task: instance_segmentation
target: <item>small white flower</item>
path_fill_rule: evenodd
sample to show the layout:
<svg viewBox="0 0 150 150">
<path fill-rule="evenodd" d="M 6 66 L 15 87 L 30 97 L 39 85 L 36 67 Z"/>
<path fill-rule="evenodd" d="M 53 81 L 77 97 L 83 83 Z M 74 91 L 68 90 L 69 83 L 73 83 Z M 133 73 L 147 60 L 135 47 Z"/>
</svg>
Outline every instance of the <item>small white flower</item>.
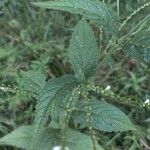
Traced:
<svg viewBox="0 0 150 150">
<path fill-rule="evenodd" d="M 150 105 L 150 99 L 146 99 L 143 105 L 144 108 L 146 105 Z"/>
<path fill-rule="evenodd" d="M 0 87 L 1 90 L 5 90 L 5 87 Z"/>
<path fill-rule="evenodd" d="M 55 146 L 51 149 L 54 150 L 62 150 L 62 147 L 60 146 Z"/>
<path fill-rule="evenodd" d="M 65 150 L 70 150 L 69 147 L 65 147 Z"/>
<path fill-rule="evenodd" d="M 111 89 L 111 87 L 112 86 L 108 85 L 107 86 L 105 89 L 106 91 Z"/>
<path fill-rule="evenodd" d="M 150 104 L 150 100 L 148 99 L 146 99 L 144 103 L 146 104 Z"/>
<path fill-rule="evenodd" d="M 0 86 L 0 90 L 4 91 L 2 92 L 7 92 L 8 90 L 8 88 L 3 86 Z"/>
<path fill-rule="evenodd" d="M 62 147 L 60 146 L 55 146 L 51 149 L 54 150 L 62 150 Z M 65 147 L 64 150 L 70 150 L 69 147 Z"/>
</svg>

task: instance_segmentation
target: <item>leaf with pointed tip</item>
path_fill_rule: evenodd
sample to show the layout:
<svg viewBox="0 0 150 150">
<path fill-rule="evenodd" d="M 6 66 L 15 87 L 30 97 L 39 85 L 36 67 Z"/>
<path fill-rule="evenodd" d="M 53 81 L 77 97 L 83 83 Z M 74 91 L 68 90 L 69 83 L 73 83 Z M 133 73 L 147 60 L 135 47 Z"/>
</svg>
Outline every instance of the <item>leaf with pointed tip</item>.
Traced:
<svg viewBox="0 0 150 150">
<path fill-rule="evenodd" d="M 79 102 L 77 106 L 77 110 L 73 112 L 72 113 L 72 117 L 76 123 L 77 123 L 92 127 L 99 130 L 104 131 L 112 132 L 113 131 L 117 132 L 120 131 L 134 130 L 135 129 L 133 125 L 125 114 L 120 110 L 114 106 L 102 101 L 96 100 L 98 99 L 93 98 L 90 102 L 85 102 L 87 101 L 86 99 Z M 89 114 L 91 114 L 91 116 L 89 119 Z M 87 121 L 88 119 L 89 121 L 89 122 Z M 88 108 L 90 109 L 87 109 Z"/>
<path fill-rule="evenodd" d="M 108 9 L 106 5 L 98 0 L 62 0 L 55 0 L 57 1 L 43 2 L 34 2 L 33 4 L 36 6 L 45 8 L 49 9 L 53 9 L 58 10 L 69 12 L 74 14 L 78 14 L 82 15 L 96 24 L 98 27 L 103 28 L 112 33 L 115 33 L 116 31 L 116 25 L 115 21 L 114 16 L 111 10 Z"/>
<path fill-rule="evenodd" d="M 99 58 L 99 52 L 94 34 L 91 28 L 88 24 L 83 18 L 76 26 L 71 38 L 69 50 L 69 56 L 72 67 L 78 79 L 82 80 L 86 79 L 90 77 L 94 74 L 98 64 Z"/>
<path fill-rule="evenodd" d="M 35 130 L 35 135 L 37 134 L 39 129 L 41 129 L 45 125 L 48 120 L 48 118 L 51 114 L 51 111 L 56 108 L 57 105 L 61 105 L 62 103 L 62 102 L 66 96 L 67 95 L 78 85 L 78 83 L 75 77 L 71 75 L 65 75 L 65 76 L 58 78 L 54 78 L 49 81 L 45 86 L 39 97 L 36 107 L 35 115 L 35 119 L 34 121 L 36 125 Z"/>
<path fill-rule="evenodd" d="M 35 149 L 38 150 L 48 150 L 52 149 L 56 146 L 63 148 L 61 147 L 63 147 L 70 150 L 92 150 L 93 145 L 92 141 L 90 137 L 75 130 L 70 129 L 64 130 L 51 128 L 47 128 L 47 129 L 43 131 L 38 135 L 37 140 L 35 144 Z M 103 150 L 103 149 L 100 145 L 96 144 L 96 150 Z"/>
<path fill-rule="evenodd" d="M 31 150 L 31 144 L 33 143 L 31 143 L 33 136 L 33 127 L 31 126 L 23 126 L 13 131 L 2 138 L 0 140 L 0 145 L 8 145 L 24 149 Z"/>
<path fill-rule="evenodd" d="M 46 77 L 41 73 L 37 71 L 28 71 L 26 72 L 22 72 L 22 79 L 21 77 L 22 85 L 22 89 L 26 91 L 31 93 L 33 97 L 37 98 L 37 97 L 41 91 L 44 86 L 46 81 Z"/>
<path fill-rule="evenodd" d="M 54 148 L 56 146 L 63 147 L 67 148 L 67 147 L 71 150 L 92 150 L 93 145 L 92 141 L 90 137 L 84 134 L 72 129 L 62 130 L 49 127 L 42 130 L 39 133 L 33 146 L 34 128 L 34 126 L 22 126 L 0 139 L 0 145 L 7 145 L 28 150 L 50 150 Z M 103 148 L 99 145 L 96 143 L 95 142 L 96 150 L 103 150 Z"/>
</svg>

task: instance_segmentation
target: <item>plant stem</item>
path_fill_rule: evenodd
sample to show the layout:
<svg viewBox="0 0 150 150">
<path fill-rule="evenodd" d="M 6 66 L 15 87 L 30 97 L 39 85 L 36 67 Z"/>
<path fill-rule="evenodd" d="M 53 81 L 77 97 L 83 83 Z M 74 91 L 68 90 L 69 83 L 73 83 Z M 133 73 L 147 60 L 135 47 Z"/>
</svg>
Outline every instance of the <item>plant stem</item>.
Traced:
<svg viewBox="0 0 150 150">
<path fill-rule="evenodd" d="M 120 17 L 120 0 L 117 0 L 117 9 L 118 17 Z"/>
<path fill-rule="evenodd" d="M 123 30 L 121 29 L 126 25 L 128 21 L 132 19 L 133 15 L 134 16 L 139 12 L 145 8 L 149 6 L 150 6 L 150 2 L 149 2 L 147 3 L 146 3 L 142 6 L 140 7 L 136 10 L 129 16 L 125 19 L 127 20 L 124 20 L 119 29 L 119 30 Z"/>
</svg>

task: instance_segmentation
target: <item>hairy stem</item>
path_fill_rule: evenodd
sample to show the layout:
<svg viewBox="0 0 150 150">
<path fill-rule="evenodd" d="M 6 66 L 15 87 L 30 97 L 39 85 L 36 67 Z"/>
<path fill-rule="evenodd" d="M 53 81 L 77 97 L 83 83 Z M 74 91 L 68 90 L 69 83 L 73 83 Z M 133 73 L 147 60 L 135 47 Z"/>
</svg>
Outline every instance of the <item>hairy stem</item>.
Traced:
<svg viewBox="0 0 150 150">
<path fill-rule="evenodd" d="M 124 20 L 119 29 L 119 30 L 123 30 L 121 29 L 126 25 L 129 20 L 130 20 L 137 14 L 142 10 L 147 7 L 150 6 L 150 2 L 146 3 L 142 6 L 140 7 L 136 10 Z"/>
</svg>

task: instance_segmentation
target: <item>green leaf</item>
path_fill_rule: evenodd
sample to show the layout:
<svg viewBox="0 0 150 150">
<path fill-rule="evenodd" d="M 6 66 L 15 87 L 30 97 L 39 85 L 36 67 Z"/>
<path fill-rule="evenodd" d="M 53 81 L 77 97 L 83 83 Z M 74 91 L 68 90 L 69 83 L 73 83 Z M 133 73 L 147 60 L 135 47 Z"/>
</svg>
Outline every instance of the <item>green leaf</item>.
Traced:
<svg viewBox="0 0 150 150">
<path fill-rule="evenodd" d="M 75 122 L 86 126 L 90 126 L 94 128 L 99 130 L 111 132 L 114 131 L 116 132 L 121 131 L 133 130 L 135 129 L 134 127 L 126 115 L 120 110 L 114 106 L 102 101 L 99 101 L 94 98 L 89 102 L 86 101 L 88 100 L 81 100 L 76 107 L 77 107 L 77 110 L 72 113 L 72 116 Z M 90 119 L 89 119 L 89 114 L 91 114 L 91 115 Z M 88 121 L 87 121 L 88 119 L 90 120 Z M 88 108 L 90 109 L 87 109 Z"/>
<path fill-rule="evenodd" d="M 150 62 L 150 48 L 143 48 L 143 57 L 144 61 L 149 62 Z"/>
<path fill-rule="evenodd" d="M 49 81 L 45 86 L 39 97 L 39 99 L 36 106 L 35 119 L 36 128 L 35 129 L 35 134 L 37 134 L 39 129 L 41 129 L 46 123 L 50 116 L 53 109 L 57 108 L 58 104 L 60 106 L 63 102 L 64 98 L 78 85 L 78 82 L 77 82 L 75 77 L 71 75 L 66 75 L 60 78 L 54 78 Z"/>
<path fill-rule="evenodd" d="M 22 72 L 22 77 L 21 82 L 22 80 L 22 86 L 23 90 L 24 90 L 31 93 L 33 96 L 37 98 L 37 97 L 42 89 L 43 89 L 44 86 L 46 81 L 46 77 L 41 73 L 37 71 L 38 72 L 34 71 L 28 71 L 26 72 Z"/>
<path fill-rule="evenodd" d="M 70 129 L 64 130 L 51 128 L 47 128 L 47 129 L 43 131 L 38 135 L 35 145 L 35 149 L 38 150 L 50 150 L 54 147 L 56 146 L 63 147 L 70 150 L 92 150 L 93 145 L 92 141 L 90 137 L 77 131 Z M 104 150 L 97 144 L 96 144 L 97 150 Z"/>
<path fill-rule="evenodd" d="M 129 57 L 138 59 L 146 61 L 147 63 L 150 62 L 150 48 L 142 47 L 144 46 L 139 46 L 131 44 L 126 45 L 124 48 L 123 48 L 125 52 L 126 52 Z"/>
<path fill-rule="evenodd" d="M 83 18 L 77 25 L 72 35 L 71 42 L 70 40 L 69 56 L 72 67 L 78 79 L 83 80 L 90 77 L 94 74 L 97 67 L 99 56 L 99 52 L 94 34 L 92 30 L 88 24 Z"/>
<path fill-rule="evenodd" d="M 146 30 L 139 32 L 138 33 L 134 35 L 135 36 L 131 38 L 131 43 L 135 44 L 133 45 L 141 46 L 146 48 L 150 48 L 150 31 Z"/>
<path fill-rule="evenodd" d="M 116 32 L 116 25 L 113 13 L 108 9 L 106 5 L 98 0 L 55 0 L 57 1 L 43 2 L 34 2 L 33 4 L 40 7 L 51 9 L 59 10 L 69 12 L 74 14 L 78 14 L 82 15 L 96 24 L 98 27 L 103 28 L 113 33 L 114 32 Z"/>
<path fill-rule="evenodd" d="M 37 137 L 35 144 L 33 145 L 34 130 L 34 126 L 23 126 L 13 131 L 7 135 L 0 139 L 0 145 L 7 145 L 28 150 L 51 150 L 56 146 L 68 148 L 71 150 L 92 150 L 93 143 L 90 137 L 75 130 L 69 129 L 65 130 L 57 129 L 49 127 L 45 129 L 41 130 Z M 103 150 L 103 148 L 99 145 L 96 142 L 96 150 Z"/>
<path fill-rule="evenodd" d="M 23 126 L 13 131 L 2 138 L 0 140 L 0 145 L 8 145 L 20 148 L 29 150 L 31 148 L 31 144 L 33 143 L 31 143 L 33 135 L 33 127 L 31 126 Z"/>
<path fill-rule="evenodd" d="M 144 18 L 145 22 L 143 22 L 143 24 L 138 27 L 137 31 L 135 31 L 133 35 L 131 35 L 128 42 L 130 44 L 126 44 L 124 47 L 124 49 L 128 56 L 146 61 L 146 62 L 150 62 L 150 30 L 148 29 L 150 24 L 150 17 L 148 14 L 148 16 Z"/>
</svg>

